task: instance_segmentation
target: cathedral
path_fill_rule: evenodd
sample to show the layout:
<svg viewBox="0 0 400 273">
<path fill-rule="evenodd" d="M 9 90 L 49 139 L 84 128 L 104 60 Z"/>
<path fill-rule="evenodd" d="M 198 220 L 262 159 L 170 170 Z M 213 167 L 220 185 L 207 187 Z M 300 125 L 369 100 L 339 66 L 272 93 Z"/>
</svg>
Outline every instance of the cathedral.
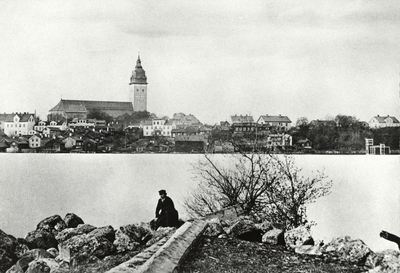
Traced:
<svg viewBox="0 0 400 273">
<path fill-rule="evenodd" d="M 129 84 L 129 101 L 125 102 L 117 101 L 99 101 L 77 100 L 71 100 L 61 99 L 59 103 L 51 109 L 49 110 L 50 114 L 56 114 L 61 115 L 68 119 L 77 118 L 86 118 L 89 111 L 96 110 L 104 112 L 115 118 L 122 115 L 140 111 L 147 111 L 147 78 L 144 70 L 141 64 L 140 56 L 138 56 L 135 69 L 132 73 Z"/>
</svg>

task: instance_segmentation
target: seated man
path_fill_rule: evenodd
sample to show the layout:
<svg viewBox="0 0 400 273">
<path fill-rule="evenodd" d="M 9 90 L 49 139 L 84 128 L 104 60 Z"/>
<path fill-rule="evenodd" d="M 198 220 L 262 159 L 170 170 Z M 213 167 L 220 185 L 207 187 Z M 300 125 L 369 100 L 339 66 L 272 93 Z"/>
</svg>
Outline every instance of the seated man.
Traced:
<svg viewBox="0 0 400 273">
<path fill-rule="evenodd" d="M 400 238 L 397 236 L 387 232 L 388 231 L 381 231 L 380 236 L 383 238 L 393 242 L 397 244 L 400 250 Z"/>
<path fill-rule="evenodd" d="M 157 205 L 156 210 L 156 214 L 155 225 L 154 229 L 156 229 L 161 226 L 162 227 L 174 227 L 178 226 L 178 213 L 174 206 L 174 204 L 171 198 L 167 196 L 167 194 L 165 190 L 160 190 L 159 192 L 160 198 Z"/>
</svg>

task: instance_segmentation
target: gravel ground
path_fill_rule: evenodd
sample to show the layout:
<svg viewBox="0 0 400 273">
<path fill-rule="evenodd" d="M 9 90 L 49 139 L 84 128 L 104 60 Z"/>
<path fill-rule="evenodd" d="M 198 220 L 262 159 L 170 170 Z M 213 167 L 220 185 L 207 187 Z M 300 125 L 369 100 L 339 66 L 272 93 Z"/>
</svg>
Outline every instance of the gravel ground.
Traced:
<svg viewBox="0 0 400 273">
<path fill-rule="evenodd" d="M 330 273 L 345 272 L 366 272 L 367 268 L 341 261 L 337 258 L 325 256 L 317 256 L 301 255 L 288 250 L 282 246 L 273 246 L 265 244 L 245 241 L 235 238 L 218 239 L 220 238 L 203 236 L 195 246 L 190 251 L 181 265 L 180 272 L 188 272 L 192 273 L 197 272 L 239 272 L 243 273 L 250 272 L 266 272 L 271 273 L 280 272 L 303 273 L 307 272 L 312 273 L 319 273 L 326 272 Z"/>
</svg>

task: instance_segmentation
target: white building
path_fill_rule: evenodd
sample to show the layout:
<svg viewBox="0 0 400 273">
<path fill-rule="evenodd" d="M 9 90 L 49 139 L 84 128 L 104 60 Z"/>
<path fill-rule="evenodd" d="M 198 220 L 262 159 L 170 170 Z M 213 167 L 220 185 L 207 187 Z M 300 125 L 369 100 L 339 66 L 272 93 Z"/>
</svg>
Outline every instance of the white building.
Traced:
<svg viewBox="0 0 400 273">
<path fill-rule="evenodd" d="M 279 127 L 286 129 L 284 130 L 289 130 L 291 126 L 291 121 L 287 116 L 283 116 L 279 115 L 280 116 L 261 115 L 257 121 L 258 124 L 262 125 L 266 124 L 267 125 Z"/>
<path fill-rule="evenodd" d="M 25 112 L 26 113 L 19 113 L 5 114 L 0 116 L 2 120 L 2 124 L 4 131 L 5 134 L 9 136 L 16 135 L 31 135 L 35 134 L 34 128 L 35 122 L 35 116 L 36 115 Z"/>
<path fill-rule="evenodd" d="M 370 128 L 375 128 L 394 127 L 398 127 L 400 126 L 400 122 L 398 121 L 396 117 L 387 115 L 388 116 L 382 116 L 376 115 L 378 116 L 374 116 L 368 123 Z"/>
<path fill-rule="evenodd" d="M 176 124 L 174 121 L 162 119 L 160 118 L 156 118 L 149 121 L 147 121 L 142 124 L 143 132 L 143 136 L 152 136 L 156 135 L 168 137 L 171 137 L 171 131 L 176 128 Z"/>
</svg>

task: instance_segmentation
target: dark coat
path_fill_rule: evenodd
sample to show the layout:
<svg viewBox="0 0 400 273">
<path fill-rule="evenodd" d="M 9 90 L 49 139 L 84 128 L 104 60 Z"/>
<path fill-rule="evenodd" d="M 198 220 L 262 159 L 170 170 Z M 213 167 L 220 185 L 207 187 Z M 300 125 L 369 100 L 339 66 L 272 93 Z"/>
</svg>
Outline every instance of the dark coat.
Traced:
<svg viewBox="0 0 400 273">
<path fill-rule="evenodd" d="M 174 212 L 175 210 L 174 204 L 171 198 L 167 196 L 166 197 L 164 201 L 160 198 L 158 201 L 158 203 L 156 209 L 156 217 L 163 216 L 167 213 L 165 212 Z"/>
<path fill-rule="evenodd" d="M 167 227 L 167 226 L 172 227 L 177 226 L 178 224 L 178 213 L 175 208 L 172 199 L 167 196 L 164 200 L 160 199 L 159 199 L 156 210 L 156 217 L 157 219 L 156 228 L 160 226 Z"/>
</svg>

